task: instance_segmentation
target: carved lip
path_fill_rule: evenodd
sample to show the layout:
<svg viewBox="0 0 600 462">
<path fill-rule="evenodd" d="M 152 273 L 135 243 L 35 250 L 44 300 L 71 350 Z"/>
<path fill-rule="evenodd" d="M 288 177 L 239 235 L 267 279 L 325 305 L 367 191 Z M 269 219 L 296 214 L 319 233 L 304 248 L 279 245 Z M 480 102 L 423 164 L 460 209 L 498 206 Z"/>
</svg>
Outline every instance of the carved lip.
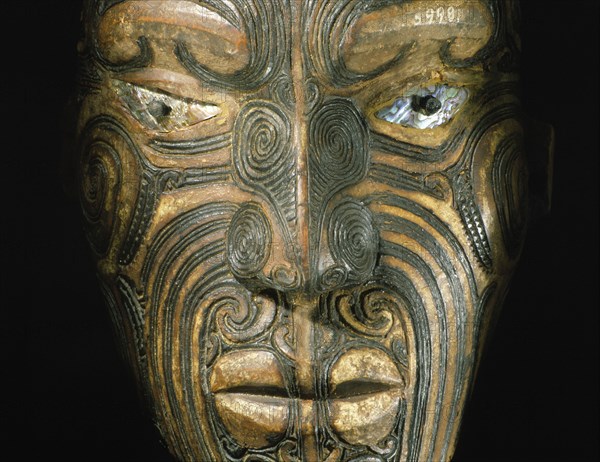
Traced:
<svg viewBox="0 0 600 462">
<path fill-rule="evenodd" d="M 293 400 L 320 401 L 338 401 L 345 400 L 358 401 L 377 395 L 400 396 L 405 385 L 403 377 L 389 355 L 378 349 L 362 348 L 348 350 L 335 363 L 329 373 L 328 386 L 321 388 L 315 386 L 309 387 L 295 387 L 284 378 L 282 365 L 272 352 L 257 349 L 249 350 L 242 350 L 225 354 L 216 363 L 210 376 L 210 390 L 214 396 L 229 396 L 229 400 L 238 397 L 243 400 L 260 401 L 266 398 L 275 399 L 279 403 Z"/>
<path fill-rule="evenodd" d="M 389 382 L 358 378 L 344 382 L 336 386 L 335 389 L 322 398 L 317 397 L 316 392 L 301 393 L 296 396 L 290 395 L 285 388 L 274 386 L 267 386 L 260 384 L 247 384 L 240 386 L 225 387 L 214 393 L 214 395 L 235 395 L 242 396 L 246 399 L 255 399 L 259 402 L 265 398 L 273 398 L 279 400 L 292 400 L 296 399 L 316 401 L 323 400 L 344 400 L 348 399 L 359 400 L 363 397 L 384 393 L 389 393 L 393 394 L 400 393 L 402 388 L 402 382 L 389 381 Z"/>
<path fill-rule="evenodd" d="M 367 379 L 358 378 L 344 382 L 336 386 L 334 390 L 330 393 L 330 398 L 335 399 L 339 399 L 360 398 L 361 396 L 392 392 L 396 391 L 400 392 L 402 384 L 401 382 L 392 382 L 378 381 Z"/>
</svg>

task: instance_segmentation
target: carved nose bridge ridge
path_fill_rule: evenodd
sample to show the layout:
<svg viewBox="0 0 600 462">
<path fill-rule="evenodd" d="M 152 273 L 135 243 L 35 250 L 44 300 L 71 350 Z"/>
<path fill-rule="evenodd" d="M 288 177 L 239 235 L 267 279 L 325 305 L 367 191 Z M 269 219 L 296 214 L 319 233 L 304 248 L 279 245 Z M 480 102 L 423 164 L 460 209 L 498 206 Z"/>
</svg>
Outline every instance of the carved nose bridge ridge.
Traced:
<svg viewBox="0 0 600 462">
<path fill-rule="evenodd" d="M 244 204 L 232 220 L 227 243 L 229 264 L 234 274 L 249 286 L 265 286 L 285 291 L 325 292 L 349 284 L 359 284 L 369 277 L 375 264 L 378 242 L 369 210 L 358 201 L 338 197 L 344 189 L 359 182 L 366 176 L 369 163 L 369 131 L 361 114 L 351 101 L 341 98 L 320 99 L 317 85 L 311 80 L 302 83 L 302 91 L 296 90 L 290 78 L 281 78 L 272 85 L 272 100 L 253 100 L 241 109 L 233 128 L 232 155 L 234 178 L 240 187 L 257 195 L 256 203 Z"/>
</svg>

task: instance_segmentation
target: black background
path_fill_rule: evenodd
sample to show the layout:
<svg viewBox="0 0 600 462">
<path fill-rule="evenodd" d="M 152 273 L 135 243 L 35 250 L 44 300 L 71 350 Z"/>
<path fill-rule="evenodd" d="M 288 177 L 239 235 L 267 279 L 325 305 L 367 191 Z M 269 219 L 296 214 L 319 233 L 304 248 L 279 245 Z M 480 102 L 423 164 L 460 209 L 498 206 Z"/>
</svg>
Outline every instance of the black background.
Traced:
<svg viewBox="0 0 600 462">
<path fill-rule="evenodd" d="M 41 1 L 21 0 L 4 13 L 3 88 L 2 210 L 2 276 L 1 280 L 2 382 L 9 389 L 2 394 L 1 418 L 7 443 L 0 448 L 2 460 L 29 461 L 170 461 L 154 428 L 138 407 L 136 395 L 114 346 L 107 313 L 102 304 L 80 228 L 76 205 L 63 193 L 60 171 L 63 107 L 75 76 L 75 46 L 78 35 L 79 0 Z M 455 462 L 536 461 L 592 461 L 597 459 L 598 401 L 598 7 L 597 1 L 523 1 L 523 66 L 524 104 L 529 115 L 554 125 L 557 135 L 552 213 L 538 221 L 530 231 L 523 257 L 482 367 L 466 414 Z"/>
</svg>

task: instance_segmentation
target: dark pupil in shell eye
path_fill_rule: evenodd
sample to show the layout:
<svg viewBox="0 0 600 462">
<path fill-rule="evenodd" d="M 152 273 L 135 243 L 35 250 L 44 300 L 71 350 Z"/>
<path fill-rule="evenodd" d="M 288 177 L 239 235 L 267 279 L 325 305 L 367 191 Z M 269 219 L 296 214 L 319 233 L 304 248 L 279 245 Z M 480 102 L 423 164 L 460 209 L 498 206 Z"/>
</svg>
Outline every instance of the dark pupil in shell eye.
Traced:
<svg viewBox="0 0 600 462">
<path fill-rule="evenodd" d="M 168 116 L 172 112 L 172 108 L 163 102 L 161 101 L 152 101 L 148 106 L 148 111 L 150 115 L 157 119 L 159 118 Z"/>
<path fill-rule="evenodd" d="M 442 105 L 438 99 L 432 95 L 428 95 L 423 97 L 417 96 L 413 97 L 413 109 L 424 114 L 428 116 L 432 115 L 436 113 L 441 109 Z"/>
</svg>

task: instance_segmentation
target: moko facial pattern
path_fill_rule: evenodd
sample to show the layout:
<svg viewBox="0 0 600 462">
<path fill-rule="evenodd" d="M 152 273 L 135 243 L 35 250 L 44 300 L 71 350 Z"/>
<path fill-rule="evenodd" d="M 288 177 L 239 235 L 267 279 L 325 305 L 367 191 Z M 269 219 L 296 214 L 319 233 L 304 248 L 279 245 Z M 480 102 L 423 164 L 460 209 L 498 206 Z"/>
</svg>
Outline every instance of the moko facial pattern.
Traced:
<svg viewBox="0 0 600 462">
<path fill-rule="evenodd" d="M 513 1 L 269 0 L 99 0 L 86 2 L 83 17 L 77 136 L 80 196 L 86 233 L 96 260 L 99 280 L 127 359 L 168 446 L 177 459 L 203 461 L 437 462 L 450 460 L 489 323 L 500 306 L 520 250 L 526 225 L 527 187 L 516 66 L 519 50 L 515 27 L 518 14 Z"/>
</svg>

